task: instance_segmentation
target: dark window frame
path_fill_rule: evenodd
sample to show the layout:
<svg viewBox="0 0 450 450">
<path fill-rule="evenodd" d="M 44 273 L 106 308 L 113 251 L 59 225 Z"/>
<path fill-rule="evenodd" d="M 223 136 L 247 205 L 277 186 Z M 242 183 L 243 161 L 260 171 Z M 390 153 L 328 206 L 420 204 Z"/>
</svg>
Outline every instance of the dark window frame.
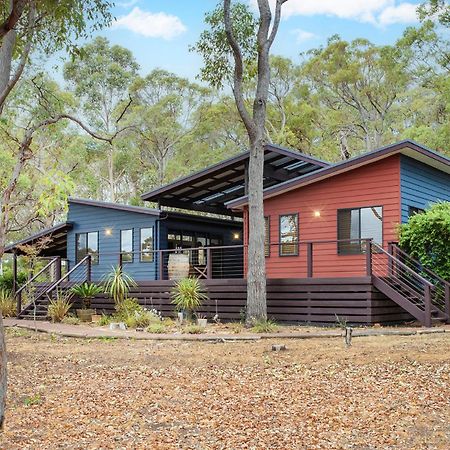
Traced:
<svg viewBox="0 0 450 450">
<path fill-rule="evenodd" d="M 408 218 L 413 216 L 417 214 L 420 214 L 426 211 L 424 210 L 426 209 L 418 207 L 411 205 L 408 208 Z"/>
<path fill-rule="evenodd" d="M 299 214 L 298 212 L 296 213 L 288 213 L 280 214 L 279 217 L 278 224 L 279 256 L 282 257 L 294 257 L 299 256 L 299 226 L 300 228 L 299 219 Z M 286 217 L 287 216 L 295 216 L 297 225 L 295 247 L 295 253 L 283 254 L 282 249 L 283 244 L 281 241 L 281 221 L 282 217 Z M 289 243 L 284 243 L 287 244 Z"/>
<path fill-rule="evenodd" d="M 154 226 L 150 226 L 152 227 L 143 227 L 139 228 L 139 247 L 140 251 L 139 255 L 140 255 L 139 261 L 142 263 L 153 263 L 155 258 L 154 257 L 155 237 Z M 144 253 L 145 253 L 142 249 L 142 230 L 147 230 L 147 229 L 151 230 L 152 244 L 152 249 L 150 252 L 150 259 L 146 260 L 143 259 Z"/>
<path fill-rule="evenodd" d="M 78 264 L 83 258 L 89 254 L 91 255 L 91 265 L 98 265 L 100 258 L 100 249 L 99 230 L 96 231 L 88 231 L 77 233 L 75 235 L 75 263 Z M 89 235 L 96 234 L 97 250 L 96 255 L 88 252 Z M 85 235 L 85 255 L 81 258 L 79 258 L 78 253 L 78 240 L 81 235 Z"/>
<path fill-rule="evenodd" d="M 121 257 L 121 263 L 124 264 L 130 264 L 134 263 L 134 234 L 134 228 L 128 228 L 124 229 L 120 229 L 120 238 L 119 249 Z M 126 251 L 122 251 L 122 232 L 124 232 L 125 231 L 131 231 L 131 252 Z M 131 260 L 129 261 L 124 260 L 123 256 L 125 255 L 123 254 L 128 254 L 130 253 L 131 255 Z"/>
<path fill-rule="evenodd" d="M 270 234 L 271 232 L 271 217 L 270 215 L 268 216 L 264 216 L 265 226 L 265 232 L 266 230 L 266 219 L 267 221 L 267 234 L 264 238 L 265 256 L 267 258 L 271 256 Z"/>
<path fill-rule="evenodd" d="M 382 216 L 381 225 L 381 244 L 377 244 L 383 246 L 384 238 L 384 206 L 379 204 L 376 205 L 372 205 L 366 206 L 345 208 L 341 208 L 337 209 L 336 217 L 337 221 L 336 223 L 337 229 L 337 240 L 338 238 L 337 247 L 337 253 L 339 256 L 358 255 L 365 254 L 365 247 L 361 240 L 361 209 L 381 208 L 381 218 Z M 343 251 L 340 247 L 340 245 L 350 244 L 350 242 L 345 243 L 339 243 L 339 212 L 346 211 L 352 211 L 357 209 L 359 212 L 359 238 L 355 239 L 359 245 L 359 250 Z"/>
</svg>

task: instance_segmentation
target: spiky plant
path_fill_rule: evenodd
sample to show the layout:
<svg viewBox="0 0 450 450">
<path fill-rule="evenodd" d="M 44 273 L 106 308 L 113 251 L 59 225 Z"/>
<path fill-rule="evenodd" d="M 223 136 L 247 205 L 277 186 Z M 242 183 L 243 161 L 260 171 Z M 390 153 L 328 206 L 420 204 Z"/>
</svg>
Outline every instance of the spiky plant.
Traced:
<svg viewBox="0 0 450 450">
<path fill-rule="evenodd" d="M 2 314 L 3 317 L 11 317 L 16 316 L 16 302 L 13 295 L 12 294 L 9 290 L 4 289 L 0 289 L 0 310 Z"/>
<path fill-rule="evenodd" d="M 91 306 L 91 300 L 98 294 L 102 293 L 103 289 L 94 283 L 86 282 L 82 284 L 72 288 L 72 292 L 83 300 L 83 309 L 89 309 Z"/>
<path fill-rule="evenodd" d="M 116 309 L 119 309 L 121 304 L 124 300 L 128 298 L 128 294 L 131 287 L 135 287 L 137 285 L 133 278 L 129 275 L 123 272 L 122 267 L 118 266 L 113 266 L 111 272 L 106 276 L 105 293 L 107 294 L 113 299 L 115 303 Z"/>
<path fill-rule="evenodd" d="M 53 322 L 61 322 L 68 314 L 73 305 L 71 301 L 73 296 L 73 292 L 60 289 L 56 289 L 56 296 L 54 299 L 50 299 L 48 309 L 48 314 Z"/>
<path fill-rule="evenodd" d="M 200 281 L 198 278 L 185 278 L 176 282 L 173 288 L 171 298 L 176 310 L 181 311 L 186 311 L 192 318 L 192 314 L 201 306 L 202 302 L 208 298 Z"/>
</svg>

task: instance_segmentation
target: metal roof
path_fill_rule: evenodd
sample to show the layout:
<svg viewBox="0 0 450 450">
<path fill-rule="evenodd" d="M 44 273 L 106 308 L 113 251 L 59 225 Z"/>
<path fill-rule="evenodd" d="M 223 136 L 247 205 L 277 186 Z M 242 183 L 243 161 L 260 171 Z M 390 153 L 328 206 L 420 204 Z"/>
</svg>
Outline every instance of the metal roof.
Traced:
<svg viewBox="0 0 450 450">
<path fill-rule="evenodd" d="M 116 203 L 101 201 L 88 199 L 74 198 L 69 198 L 68 200 L 69 204 L 77 204 L 96 207 L 112 209 L 143 214 L 159 216 L 161 212 L 157 209 L 148 208 Z"/>
<path fill-rule="evenodd" d="M 400 153 L 429 165 L 445 172 L 450 173 L 450 159 L 444 155 L 423 146 L 411 140 L 405 140 L 360 155 L 350 159 L 320 169 L 311 173 L 297 177 L 269 188 L 264 188 L 264 199 L 273 197 L 285 192 L 302 187 L 357 168 L 393 155 Z M 249 202 L 247 196 L 243 196 L 240 198 L 228 201 L 226 205 L 229 208 L 240 208 Z"/>
<path fill-rule="evenodd" d="M 146 201 L 158 202 L 160 206 L 165 206 L 228 215 L 232 212 L 224 205 L 228 202 L 240 198 L 246 193 L 246 168 L 248 164 L 250 153 L 245 152 L 186 177 L 177 180 L 171 183 L 143 194 L 141 198 Z M 310 156 L 275 145 L 269 144 L 265 146 L 264 185 L 265 189 L 283 182 L 328 166 L 329 163 Z"/>
<path fill-rule="evenodd" d="M 18 254 L 23 254 L 21 246 L 32 245 L 38 242 L 41 238 L 51 237 L 51 241 L 46 248 L 41 251 L 40 256 L 66 256 L 67 242 L 67 232 L 74 226 L 69 222 L 65 222 L 43 230 L 26 238 L 9 245 L 5 249 L 5 253 L 11 253 L 15 251 Z"/>
</svg>

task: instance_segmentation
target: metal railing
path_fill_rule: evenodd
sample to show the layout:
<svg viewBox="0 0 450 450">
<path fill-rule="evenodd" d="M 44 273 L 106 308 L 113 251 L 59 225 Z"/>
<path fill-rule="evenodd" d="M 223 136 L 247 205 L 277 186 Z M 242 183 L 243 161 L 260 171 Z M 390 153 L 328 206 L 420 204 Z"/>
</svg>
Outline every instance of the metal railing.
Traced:
<svg viewBox="0 0 450 450">
<path fill-rule="evenodd" d="M 433 286 L 431 290 L 431 303 L 446 314 L 447 320 L 450 319 L 450 283 L 423 265 L 417 260 L 413 258 L 399 247 L 397 243 L 391 242 L 388 247 L 388 252 L 400 261 L 405 264 L 431 283 Z"/>
</svg>

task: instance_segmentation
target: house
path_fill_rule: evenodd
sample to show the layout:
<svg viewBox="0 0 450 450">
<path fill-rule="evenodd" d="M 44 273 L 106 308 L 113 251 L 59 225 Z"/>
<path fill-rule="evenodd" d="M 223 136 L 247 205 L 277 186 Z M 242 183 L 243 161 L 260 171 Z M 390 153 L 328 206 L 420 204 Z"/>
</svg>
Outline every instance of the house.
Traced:
<svg viewBox="0 0 450 450">
<path fill-rule="evenodd" d="M 356 323 L 393 322 L 416 319 L 429 326 L 434 320 L 448 320 L 450 316 L 450 284 L 431 273 L 424 274 L 419 265 L 395 245 L 397 226 L 435 201 L 450 201 L 450 159 L 411 141 L 403 141 L 339 163 L 333 164 L 271 144 L 265 147 L 264 182 L 264 213 L 266 220 L 266 261 L 268 314 L 279 320 L 330 323 L 339 318 Z M 170 291 L 173 285 L 175 263 L 184 257 L 186 273 L 203 279 L 210 298 L 199 312 L 228 319 L 238 319 L 246 302 L 246 275 L 248 237 L 247 186 L 249 153 L 247 152 L 141 195 L 143 200 L 156 203 L 157 209 L 144 208 L 71 198 L 67 223 L 39 234 L 51 236 L 52 243 L 41 255 L 53 258 L 48 266 L 58 265 L 61 257 L 67 258 L 69 266 L 65 276 L 57 266 L 55 279 L 37 293 L 44 316 L 46 299 L 60 286 L 71 285 L 87 280 L 99 281 L 113 264 L 118 264 L 139 282 L 133 293 L 144 305 L 148 300 L 165 314 L 171 314 Z M 112 308 L 111 301 L 104 300 L 96 306 L 106 311 Z M 9 247 L 9 251 L 20 252 L 20 242 Z M 185 213 L 167 211 L 162 208 L 181 208 Z M 19 316 L 26 316 L 30 306 L 25 306 Z M 35 242 L 35 235 L 22 242 Z"/>
</svg>

